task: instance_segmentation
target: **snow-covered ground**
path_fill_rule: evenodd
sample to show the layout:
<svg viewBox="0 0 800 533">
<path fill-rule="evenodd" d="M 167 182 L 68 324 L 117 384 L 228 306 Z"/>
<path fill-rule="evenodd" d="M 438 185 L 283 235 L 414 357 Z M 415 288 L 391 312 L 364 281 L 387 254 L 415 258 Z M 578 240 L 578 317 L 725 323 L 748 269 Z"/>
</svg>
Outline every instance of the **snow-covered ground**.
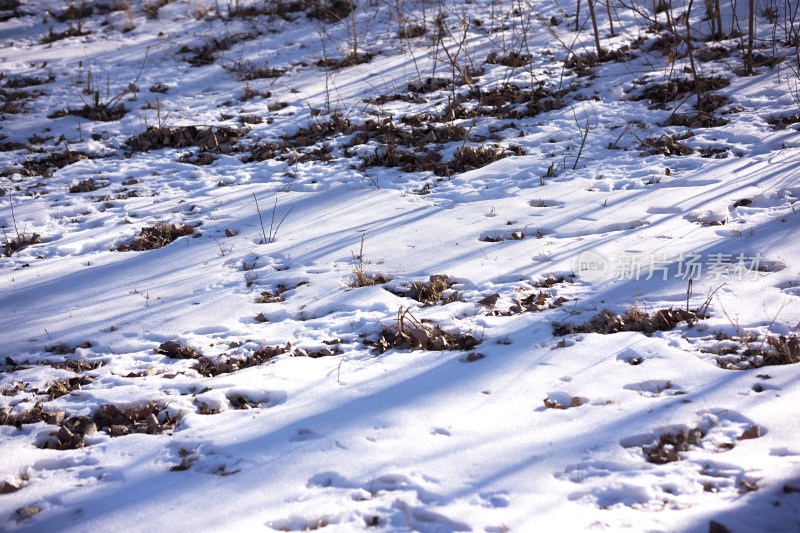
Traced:
<svg viewBox="0 0 800 533">
<path fill-rule="evenodd" d="M 596 4 L 601 45 L 614 56 L 593 62 L 594 39 L 585 2 L 576 32 L 576 2 L 420 2 L 350 2 L 222 3 L 208 0 L 75 2 L 0 0 L 0 26 L 0 246 L 0 531 L 477 531 L 797 531 L 800 527 L 800 364 L 800 342 L 800 150 L 797 57 L 786 41 L 788 2 L 772 20 L 759 2 L 754 75 L 742 76 L 748 6 L 737 6 L 744 37 L 713 40 L 703 5 L 691 8 L 692 59 L 683 42 L 671 48 L 666 12 L 658 13 L 659 31 L 641 15 L 613 1 L 614 36 L 605 4 Z M 686 1 L 673 1 L 674 32 L 685 37 Z M 698 113 L 691 58 L 704 81 L 704 113 Z M 734 21 L 728 2 L 722 1 L 723 31 Z M 335 65 L 355 50 L 366 63 Z"/>
</svg>

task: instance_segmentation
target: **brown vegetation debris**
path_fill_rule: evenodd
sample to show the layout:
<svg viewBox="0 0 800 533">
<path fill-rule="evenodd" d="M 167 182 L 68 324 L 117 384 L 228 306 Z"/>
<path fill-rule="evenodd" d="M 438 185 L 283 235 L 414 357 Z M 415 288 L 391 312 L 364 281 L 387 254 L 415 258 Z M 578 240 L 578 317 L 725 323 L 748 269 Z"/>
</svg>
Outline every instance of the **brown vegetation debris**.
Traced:
<svg viewBox="0 0 800 533">
<path fill-rule="evenodd" d="M 695 446 L 699 445 L 704 435 L 701 429 L 696 428 L 679 431 L 675 433 L 668 432 L 660 435 L 656 444 L 652 446 L 646 446 L 642 448 L 646 460 L 651 463 L 658 464 L 663 464 L 680 461 L 681 459 L 679 452 L 684 452 L 689 450 L 691 446 Z"/>
<path fill-rule="evenodd" d="M 140 231 L 140 236 L 136 238 L 130 243 L 123 243 L 118 246 L 117 250 L 122 252 L 129 251 L 145 251 L 160 248 L 172 242 L 180 237 L 193 234 L 195 227 L 182 224 L 168 224 L 160 222 L 153 226 L 144 228 Z"/>
<path fill-rule="evenodd" d="M 800 123 L 800 113 L 796 112 L 794 114 L 781 117 L 771 117 L 767 119 L 767 123 L 771 125 L 775 129 L 784 129 L 791 125 L 795 124 Z"/>
<path fill-rule="evenodd" d="M 84 375 L 59 380 L 49 383 L 45 389 L 39 392 L 39 394 L 47 395 L 50 401 L 70 393 L 72 390 L 81 390 L 82 386 L 88 385 L 96 380 L 93 377 Z"/>
<path fill-rule="evenodd" d="M 397 325 L 388 327 L 382 330 L 377 341 L 365 339 L 364 344 L 372 345 L 379 354 L 393 348 L 400 349 L 415 349 L 439 351 L 444 350 L 470 350 L 482 342 L 468 334 L 455 331 L 447 331 L 436 325 L 432 326 L 422 323 L 410 314 L 410 308 L 405 310 L 402 308 L 398 310 Z"/>
<path fill-rule="evenodd" d="M 133 152 L 142 152 L 167 148 L 185 148 L 193 146 L 197 146 L 206 151 L 216 153 L 230 153 L 233 149 L 233 145 L 248 132 L 244 129 L 225 126 L 220 126 L 201 129 L 195 126 L 187 126 L 170 129 L 172 128 L 151 126 L 147 130 L 136 136 L 130 138 L 127 142 Z"/>
<path fill-rule="evenodd" d="M 727 348 L 715 351 L 721 354 L 717 359 L 717 364 L 722 368 L 734 370 L 744 370 L 769 366 L 774 366 L 800 363 L 800 338 L 795 333 L 788 336 L 780 335 L 767 335 L 761 345 L 756 344 L 757 337 L 740 339 L 745 348 L 740 354 L 737 348 Z"/>
<path fill-rule="evenodd" d="M 168 341 L 161 344 L 156 350 L 156 354 L 163 355 L 175 359 L 196 359 L 200 358 L 202 354 L 194 348 L 179 341 Z"/>
<path fill-rule="evenodd" d="M 3 246 L 3 255 L 9 257 L 15 253 L 28 246 L 41 243 L 41 237 L 38 233 L 26 234 L 22 233 L 12 238 L 6 237 L 7 240 Z"/>
<path fill-rule="evenodd" d="M 239 81 L 250 81 L 258 79 L 276 78 L 282 75 L 286 70 L 270 67 L 265 61 L 258 63 L 247 60 L 240 60 L 233 63 L 233 65 L 225 68 L 233 77 Z"/>
<path fill-rule="evenodd" d="M 671 330 L 681 322 L 686 321 L 690 327 L 707 316 L 701 312 L 670 308 L 657 311 L 648 315 L 635 306 L 628 309 L 624 315 L 620 316 L 607 309 L 604 310 L 586 323 L 580 325 L 566 324 L 556 325 L 555 335 L 562 336 L 577 333 L 591 333 L 610 334 L 625 331 L 639 331 L 649 335 L 657 331 L 664 331 Z"/>
<path fill-rule="evenodd" d="M 76 26 L 70 24 L 68 28 L 61 32 L 55 32 L 51 25 L 49 32 L 40 40 L 41 44 L 48 44 L 71 37 L 79 37 L 89 35 L 93 32 L 87 30 L 83 30 L 82 26 L 80 23 Z"/>
<path fill-rule="evenodd" d="M 90 178 L 83 180 L 76 184 L 72 185 L 69 189 L 69 193 L 82 193 L 91 192 L 97 190 L 98 188 L 97 184 L 93 178 Z"/>
<path fill-rule="evenodd" d="M 526 66 L 531 62 L 531 56 L 528 54 L 522 54 L 518 52 L 511 52 L 503 54 L 499 54 L 493 51 L 494 52 L 489 53 L 485 62 L 488 64 L 497 64 L 514 68 Z"/>
<path fill-rule="evenodd" d="M 44 157 L 26 160 L 23 164 L 23 174 L 27 176 L 32 176 L 39 175 L 46 178 L 52 177 L 52 169 L 59 169 L 76 162 L 91 158 L 86 153 L 78 151 L 70 151 L 68 147 L 62 152 L 54 152 Z"/>
<path fill-rule="evenodd" d="M 101 405 L 94 414 L 92 419 L 97 428 L 104 430 L 112 437 L 122 436 L 133 433 L 160 434 L 164 431 L 175 428 L 180 417 L 173 418 L 168 412 L 155 401 L 149 401 L 120 407 L 112 404 Z"/>
<path fill-rule="evenodd" d="M 427 306 L 442 304 L 446 304 L 457 301 L 463 301 L 459 292 L 450 288 L 458 281 L 447 275 L 431 275 L 428 282 L 413 282 L 409 288 L 405 289 L 388 289 L 393 293 L 399 296 L 413 299 Z"/>
<path fill-rule="evenodd" d="M 212 377 L 222 374 L 235 372 L 242 369 L 257 366 L 268 361 L 281 354 L 286 353 L 290 345 L 285 347 L 277 346 L 272 347 L 268 346 L 263 346 L 257 350 L 253 351 L 249 356 L 233 355 L 215 360 L 205 356 L 201 356 L 198 360 L 191 368 L 195 370 L 205 377 Z"/>
<path fill-rule="evenodd" d="M 659 155 L 663 155 L 669 157 L 673 155 L 680 156 L 687 156 L 693 154 L 694 150 L 690 147 L 679 142 L 675 136 L 671 136 L 663 134 L 659 137 L 648 138 L 642 142 L 642 156 Z"/>
</svg>

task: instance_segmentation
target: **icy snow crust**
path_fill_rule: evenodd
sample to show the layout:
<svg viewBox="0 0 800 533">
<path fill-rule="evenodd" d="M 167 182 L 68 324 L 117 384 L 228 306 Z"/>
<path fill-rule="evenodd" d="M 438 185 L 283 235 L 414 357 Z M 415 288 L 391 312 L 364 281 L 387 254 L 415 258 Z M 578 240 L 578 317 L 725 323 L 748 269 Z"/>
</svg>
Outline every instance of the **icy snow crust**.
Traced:
<svg viewBox="0 0 800 533">
<path fill-rule="evenodd" d="M 0 214 L 5 241 L 40 235 L 0 260 L 0 403 L 6 420 L 32 409 L 93 418 L 103 404 L 138 410 L 152 402 L 158 412 L 125 435 L 99 421 L 77 449 L 57 449 L 59 426 L 46 420 L 0 426 L 0 531 L 424 531 L 708 531 L 712 521 L 732 531 L 796 531 L 800 522 L 800 365 L 757 366 L 770 349 L 767 337 L 792 339 L 800 320 L 799 218 L 800 149 L 797 123 L 778 128 L 767 122 L 799 111 L 789 48 L 764 46 L 757 53 L 786 59 L 776 65 L 758 64 L 753 76 L 733 75 L 743 64 L 738 38 L 706 43 L 710 29 L 697 2 L 691 18 L 696 50 L 722 46 L 728 54 L 697 59 L 703 76 L 731 82 L 708 91 L 728 99 L 709 114 L 728 123 L 661 126 L 674 114 L 696 117 L 694 89 L 668 102 L 637 98 L 644 89 L 674 78 L 691 79 L 684 48 L 671 64 L 644 20 L 617 4 L 612 38 L 605 7 L 596 5 L 604 49 L 632 48 L 615 60 L 565 68 L 569 46 L 583 56 L 595 47 L 585 3 L 575 32 L 575 2 L 523 4 L 524 16 L 512 13 L 517 4 L 356 3 L 357 52 L 376 54 L 369 62 L 335 68 L 315 64 L 352 53 L 352 14 L 323 21 L 304 12 L 234 14 L 235 4 L 198 0 L 159 4 L 86 3 L 94 13 L 70 19 L 62 2 L 3 2 L 0 59 L 3 91 Z M 468 137 L 416 145 L 448 163 L 461 148 L 498 145 L 503 158 L 479 168 L 405 170 L 361 163 L 388 150 L 379 137 L 352 143 L 367 119 L 411 130 L 401 119 L 426 113 L 438 116 L 416 127 L 463 128 Z M 485 93 L 506 83 L 547 89 L 550 103 L 528 116 L 469 115 L 478 103 L 464 74 Z M 585 325 L 605 309 L 619 315 L 688 308 L 698 319 L 655 331 L 555 333 L 559 328 Z M 227 143 L 132 150 L 129 140 L 155 126 L 238 133 Z M 165 246 L 143 251 L 117 251 L 158 223 L 194 228 Z M 302 127 L 329 122 L 334 112 L 354 126 L 302 142 L 284 139 Z M 125 106 L 124 116 L 108 122 L 68 113 L 96 103 Z M 448 275 L 443 304 L 411 298 L 434 275 Z M 280 352 L 232 369 L 200 372 L 200 356 L 213 367 L 267 348 Z M 469 350 L 422 350 L 450 346 L 433 328 L 481 342 Z M 690 155 L 652 153 L 664 135 L 691 149 Z M 503 48 L 533 57 L 519 68 L 498 63 Z M 283 146 L 275 156 L 244 162 L 260 142 Z M 53 153 L 71 162 L 58 168 L 24 163 Z M 432 92 L 409 91 L 429 77 L 450 80 Z M 705 270 L 688 284 L 687 257 L 700 257 Z M 424 36 L 398 38 L 398 15 L 406 28 L 424 25 Z M 169 340 L 191 348 L 186 359 L 169 357 Z M 771 37 L 771 22 L 758 16 L 759 44 Z M 379 347 L 383 330 L 404 333 L 394 345 Z M 607 260 L 598 276 L 578 258 Z M 357 272 L 386 282 L 354 287 Z M 274 77 L 247 79 L 247 72 L 268 67 Z M 446 117 L 454 96 L 466 111 Z M 19 88 L 12 86 L 28 76 L 45 83 Z M 724 29 L 730 30 L 731 8 L 723 1 Z M 92 363 L 76 372 L 55 362 Z M 62 379 L 71 384 L 62 396 L 51 392 Z M 460 68 L 451 69 L 436 33 Z M 81 35 L 53 39 L 70 28 Z M 745 32 L 746 5 L 738 6 Z M 687 8 L 676 0 L 674 18 Z"/>
</svg>

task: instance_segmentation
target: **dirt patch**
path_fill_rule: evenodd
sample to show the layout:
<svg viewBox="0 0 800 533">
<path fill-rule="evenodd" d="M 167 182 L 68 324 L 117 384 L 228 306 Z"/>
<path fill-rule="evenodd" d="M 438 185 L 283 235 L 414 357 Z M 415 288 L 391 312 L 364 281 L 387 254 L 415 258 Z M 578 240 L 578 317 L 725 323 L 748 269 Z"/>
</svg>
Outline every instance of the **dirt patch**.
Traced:
<svg viewBox="0 0 800 533">
<path fill-rule="evenodd" d="M 312 7 L 306 12 L 307 17 L 320 20 L 324 20 L 328 22 L 337 22 L 342 20 L 346 17 L 357 7 L 356 3 L 350 0 L 323 0 L 307 4 L 300 3 L 304 8 Z"/>
<path fill-rule="evenodd" d="M 662 126 L 666 127 L 673 126 L 679 126 L 691 128 L 712 128 L 724 126 L 729 122 L 727 119 L 713 116 L 710 112 L 699 112 L 693 115 L 691 114 L 679 114 L 673 113 L 663 122 Z"/>
<path fill-rule="evenodd" d="M 478 108 L 474 111 L 479 115 L 488 115 L 507 120 L 516 120 L 535 116 L 544 112 L 560 109 L 564 106 L 563 97 L 567 94 L 566 90 L 553 90 L 541 84 L 533 89 L 528 90 L 513 84 L 508 84 L 483 91 L 478 88 L 474 88 L 467 97 L 478 102 Z"/>
<path fill-rule="evenodd" d="M 431 275 L 428 282 L 413 282 L 409 288 L 405 289 L 386 289 L 399 296 L 410 298 L 424 304 L 424 306 L 429 306 L 441 304 L 446 304 L 457 301 L 463 301 L 459 292 L 450 288 L 458 281 L 446 275 Z"/>
<path fill-rule="evenodd" d="M 200 46 L 192 47 L 184 45 L 176 52 L 179 54 L 187 54 L 185 61 L 189 63 L 193 67 L 200 67 L 212 64 L 218 61 L 215 52 L 228 50 L 232 45 L 245 40 L 255 38 L 257 35 L 253 33 L 240 33 L 226 36 L 219 39 L 212 37 Z"/>
<path fill-rule="evenodd" d="M 688 311 L 684 309 L 663 309 L 651 314 L 646 314 L 634 306 L 623 315 L 618 315 L 607 309 L 604 310 L 586 323 L 579 325 L 567 324 L 557 325 L 554 334 L 560 336 L 578 333 L 591 333 L 610 334 L 625 331 L 639 331 L 649 335 L 657 331 L 665 331 L 673 329 L 680 323 L 685 321 L 691 327 L 700 320 L 707 318 L 705 314 L 698 311 Z"/>
<path fill-rule="evenodd" d="M 147 130 L 136 136 L 129 139 L 127 143 L 131 150 L 135 152 L 143 152 L 165 148 L 184 148 L 196 146 L 207 152 L 218 153 L 230 153 L 233 149 L 234 144 L 247 133 L 247 129 L 224 126 L 211 127 L 203 129 L 194 126 L 188 126 L 173 128 L 151 126 Z"/>
<path fill-rule="evenodd" d="M 200 356 L 198 360 L 191 368 L 195 370 L 205 377 L 213 377 L 221 374 L 232 373 L 242 369 L 260 365 L 270 360 L 279 355 L 287 352 L 287 350 L 292 346 L 288 343 L 286 347 L 276 346 L 272 347 L 268 346 L 263 346 L 248 356 L 234 355 L 229 356 L 215 360 L 205 356 Z"/>
</svg>

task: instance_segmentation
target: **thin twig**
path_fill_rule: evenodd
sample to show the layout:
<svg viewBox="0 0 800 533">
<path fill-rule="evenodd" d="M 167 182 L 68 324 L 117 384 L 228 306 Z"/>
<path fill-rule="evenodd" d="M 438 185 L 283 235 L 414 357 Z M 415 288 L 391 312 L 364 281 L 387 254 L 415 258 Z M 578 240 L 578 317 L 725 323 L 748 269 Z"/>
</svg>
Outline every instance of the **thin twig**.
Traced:
<svg viewBox="0 0 800 533">
<path fill-rule="evenodd" d="M 253 193 L 254 198 L 256 205 L 258 213 L 262 231 L 262 239 L 263 237 L 262 243 L 268 243 L 267 238 L 264 229 L 263 221 L 255 193 Z"/>
</svg>

